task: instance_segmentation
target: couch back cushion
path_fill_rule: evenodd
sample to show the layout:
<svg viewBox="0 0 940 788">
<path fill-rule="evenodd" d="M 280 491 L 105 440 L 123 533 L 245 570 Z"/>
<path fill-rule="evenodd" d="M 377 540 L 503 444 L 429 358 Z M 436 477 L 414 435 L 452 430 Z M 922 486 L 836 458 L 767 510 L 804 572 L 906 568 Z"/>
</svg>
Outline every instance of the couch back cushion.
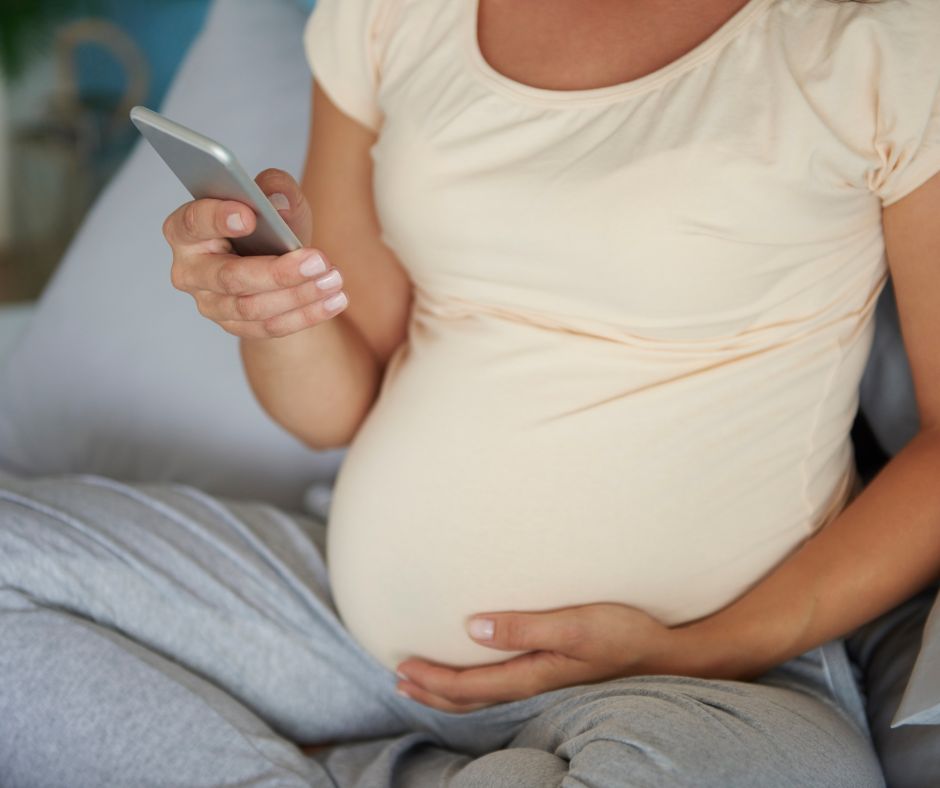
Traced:
<svg viewBox="0 0 940 788">
<path fill-rule="evenodd" d="M 319 452 L 308 448 L 274 422 L 256 403 L 241 366 L 237 338 L 200 315 L 192 298 L 170 284 L 171 251 L 162 234 L 162 222 L 169 213 L 191 197 L 143 139 L 93 207 L 38 302 L 35 315 L 0 370 L 0 469 L 31 475 L 87 471 L 125 480 L 185 482 L 215 494 L 261 499 L 298 511 L 309 483 L 333 479 L 346 449 Z M 165 114 L 228 145 L 252 175 L 271 165 L 300 176 L 306 146 L 311 80 L 300 35 L 307 13 L 295 1 L 215 0 L 203 30 L 188 53 L 161 109 Z"/>
</svg>

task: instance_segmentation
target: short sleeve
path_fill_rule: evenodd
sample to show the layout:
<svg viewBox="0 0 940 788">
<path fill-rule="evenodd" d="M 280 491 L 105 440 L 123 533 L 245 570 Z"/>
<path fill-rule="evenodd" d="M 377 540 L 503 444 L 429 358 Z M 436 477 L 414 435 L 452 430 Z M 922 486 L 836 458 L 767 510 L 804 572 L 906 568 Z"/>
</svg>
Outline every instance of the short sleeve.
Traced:
<svg viewBox="0 0 940 788">
<path fill-rule="evenodd" d="M 935 0 L 907 0 L 903 22 L 891 26 L 879 40 L 876 79 L 874 143 L 874 166 L 869 172 L 868 187 L 880 197 L 883 205 L 889 205 L 910 193 L 940 171 L 940 3 Z"/>
<path fill-rule="evenodd" d="M 316 81 L 339 109 L 373 131 L 377 131 L 381 120 L 381 113 L 377 99 L 379 79 L 378 31 L 384 0 L 318 0 L 305 25 L 303 37 L 306 56 Z"/>
</svg>

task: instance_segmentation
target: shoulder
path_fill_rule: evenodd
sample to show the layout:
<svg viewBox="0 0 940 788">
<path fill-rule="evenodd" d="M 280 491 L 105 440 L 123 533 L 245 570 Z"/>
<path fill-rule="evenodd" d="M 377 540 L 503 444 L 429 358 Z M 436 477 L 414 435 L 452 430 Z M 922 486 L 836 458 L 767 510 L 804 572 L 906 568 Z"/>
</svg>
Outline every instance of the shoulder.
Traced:
<svg viewBox="0 0 940 788">
<path fill-rule="evenodd" d="M 304 26 L 302 36 L 307 59 L 316 80 L 340 109 L 373 131 L 379 127 L 381 112 L 376 100 L 382 54 L 386 38 L 386 25 L 390 12 L 400 0 L 318 0 Z"/>
<path fill-rule="evenodd" d="M 451 7 L 451 3 L 442 3 L 436 0 L 318 0 L 307 21 L 303 37 L 309 46 L 314 41 L 323 48 L 341 47 L 354 49 L 353 57 L 364 53 L 374 68 L 378 69 L 381 65 L 390 41 L 401 28 L 407 28 L 421 36 L 428 33 L 429 21 L 438 21 L 448 16 L 446 9 Z"/>
<path fill-rule="evenodd" d="M 807 129 L 825 128 L 839 144 L 839 170 L 847 182 L 879 195 L 885 204 L 899 198 L 932 172 L 940 127 L 940 0 L 880 0 L 869 2 L 834 2 L 830 0 L 776 0 L 771 9 L 768 70 L 781 89 L 774 93 L 797 97 L 804 110 Z"/>
<path fill-rule="evenodd" d="M 870 0 L 866 2 L 823 0 L 776 0 L 774 37 L 789 72 L 806 92 L 823 91 L 835 99 L 834 91 L 841 91 L 841 99 L 835 106 L 874 108 L 877 103 L 910 107 L 926 106 L 940 85 L 940 0 Z"/>
<path fill-rule="evenodd" d="M 332 33 L 365 40 L 379 29 L 394 7 L 400 4 L 403 0 L 318 0 L 306 22 L 305 35 L 310 35 L 312 31 L 326 30 Z"/>
<path fill-rule="evenodd" d="M 940 49 L 937 44 L 940 33 L 940 2 L 936 0 L 869 0 L 865 3 L 848 0 L 777 0 L 772 9 L 782 38 L 791 43 L 800 43 L 816 55 L 840 56 L 853 49 L 859 56 L 867 54 L 859 48 L 873 47 L 868 56 L 874 59 L 881 51 L 906 52 L 923 53 Z"/>
</svg>

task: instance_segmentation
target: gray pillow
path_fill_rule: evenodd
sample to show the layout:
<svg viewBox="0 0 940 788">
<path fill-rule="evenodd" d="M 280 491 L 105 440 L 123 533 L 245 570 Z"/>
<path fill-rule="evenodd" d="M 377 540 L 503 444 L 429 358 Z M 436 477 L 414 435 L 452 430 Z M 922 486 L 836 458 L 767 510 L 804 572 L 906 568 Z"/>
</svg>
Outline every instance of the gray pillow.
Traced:
<svg viewBox="0 0 940 788">
<path fill-rule="evenodd" d="M 897 727 L 904 725 L 940 725 L 940 597 L 937 593 L 937 588 L 932 588 L 927 593 L 933 601 L 922 631 L 918 656 L 896 712 L 890 726 Z M 938 738 L 935 754 L 940 764 L 940 738 Z"/>
<path fill-rule="evenodd" d="M 185 482 L 217 495 L 261 499 L 299 512 L 310 483 L 332 481 L 346 449 L 319 452 L 310 449 L 271 420 L 254 399 L 241 367 L 237 339 L 200 315 L 191 296 L 174 289 L 170 282 L 171 252 L 161 232 L 163 218 L 190 197 L 155 153 L 141 141 L 91 211 L 38 302 L 36 314 L 0 370 L 0 469 L 27 475 L 86 472 L 127 480 Z M 293 0 L 259 3 L 252 0 L 216 0 L 202 32 L 190 50 L 161 109 L 166 114 L 229 145 L 252 175 L 271 165 L 299 175 L 305 154 L 311 79 L 300 35 L 307 14 Z"/>
<path fill-rule="evenodd" d="M 940 728 L 922 724 L 893 725 L 892 720 L 897 718 L 899 703 L 907 685 L 909 693 L 917 684 L 910 682 L 912 670 L 920 650 L 925 621 L 938 590 L 934 585 L 857 630 L 846 639 L 848 650 L 854 661 L 862 668 L 864 688 L 867 694 L 867 715 L 872 736 L 888 785 L 894 788 L 934 788 L 940 784 Z"/>
<path fill-rule="evenodd" d="M 870 355 L 860 383 L 860 407 L 878 442 L 888 455 L 894 456 L 912 439 L 919 429 L 919 420 L 910 367 L 900 330 L 899 317 L 891 278 L 889 277 L 876 305 L 875 320 L 875 331 Z"/>
<path fill-rule="evenodd" d="M 875 335 L 870 356 L 863 376 L 859 395 L 860 407 L 882 448 L 893 457 L 916 435 L 919 425 L 913 379 L 904 344 L 893 287 L 890 278 L 875 308 Z M 940 725 L 940 598 L 934 588 L 924 592 L 931 599 L 932 605 L 922 633 L 918 630 L 917 657 L 907 683 L 894 682 L 879 700 L 896 710 L 890 724 L 893 729 L 903 725 Z M 906 661 L 911 646 L 910 638 L 887 639 L 883 650 L 898 649 L 883 664 Z M 940 760 L 940 736 L 931 745 L 931 756 Z M 914 739 L 905 738 L 907 748 L 912 748 Z M 925 594 L 919 594 L 922 606 Z M 893 614 L 889 612 L 884 617 L 886 621 Z"/>
</svg>

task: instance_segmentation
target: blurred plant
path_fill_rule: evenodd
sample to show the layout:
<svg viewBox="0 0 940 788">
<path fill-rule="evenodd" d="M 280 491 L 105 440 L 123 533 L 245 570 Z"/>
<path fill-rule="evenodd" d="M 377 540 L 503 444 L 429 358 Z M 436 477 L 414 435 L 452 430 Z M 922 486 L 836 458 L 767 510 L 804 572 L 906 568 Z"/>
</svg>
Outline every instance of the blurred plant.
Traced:
<svg viewBox="0 0 940 788">
<path fill-rule="evenodd" d="M 49 39 L 54 26 L 63 20 L 80 15 L 89 15 L 100 13 L 106 5 L 105 0 L 1 0 L 0 5 L 0 67 L 9 79 L 13 79 L 21 74 L 32 58 L 43 50 L 43 46 Z"/>
</svg>

